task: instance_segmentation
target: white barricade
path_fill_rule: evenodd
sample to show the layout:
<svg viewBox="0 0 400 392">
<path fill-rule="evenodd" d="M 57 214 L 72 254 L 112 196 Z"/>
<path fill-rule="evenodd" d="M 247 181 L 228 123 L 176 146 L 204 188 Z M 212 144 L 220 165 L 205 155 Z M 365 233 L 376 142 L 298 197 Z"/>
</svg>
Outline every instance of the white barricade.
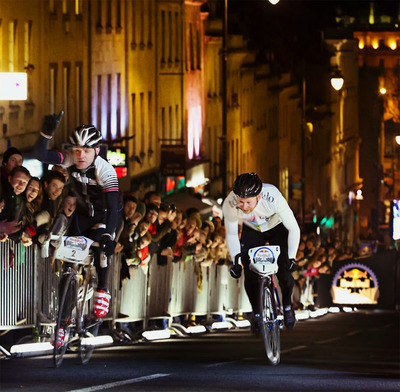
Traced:
<svg viewBox="0 0 400 392">
<path fill-rule="evenodd" d="M 132 322 L 146 319 L 147 276 L 141 267 L 136 268 L 132 267 L 129 267 L 130 279 L 123 282 L 121 290 L 120 313 L 129 316 L 128 318 L 124 318 L 124 322 Z"/>
<path fill-rule="evenodd" d="M 168 317 L 168 311 L 171 292 L 172 270 L 172 263 L 168 261 L 167 265 L 158 265 L 157 260 L 157 255 L 153 255 L 149 264 L 149 283 L 147 315 L 147 319 L 162 318 Z"/>
<path fill-rule="evenodd" d="M 35 293 L 36 283 L 36 265 L 34 255 L 34 246 L 24 247 L 21 242 L 17 244 L 10 240 L 0 243 L 0 330 L 36 324 L 36 297 Z"/>
<path fill-rule="evenodd" d="M 192 315 L 207 315 L 209 305 L 208 301 L 209 297 L 209 267 L 202 267 L 201 263 L 195 262 L 194 267 L 195 271 L 194 298 L 194 305 Z"/>
</svg>

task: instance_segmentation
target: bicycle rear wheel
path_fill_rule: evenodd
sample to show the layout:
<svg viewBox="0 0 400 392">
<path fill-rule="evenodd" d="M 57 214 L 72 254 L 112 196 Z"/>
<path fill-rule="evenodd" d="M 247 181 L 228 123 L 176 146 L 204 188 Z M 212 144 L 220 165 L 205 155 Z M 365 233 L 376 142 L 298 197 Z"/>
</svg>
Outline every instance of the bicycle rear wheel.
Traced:
<svg viewBox="0 0 400 392">
<path fill-rule="evenodd" d="M 64 287 L 62 291 L 59 307 L 56 327 L 55 330 L 54 340 L 53 361 L 56 368 L 60 367 L 68 346 L 70 338 L 74 333 L 75 326 L 72 319 L 72 312 L 75 305 L 76 295 L 76 285 L 77 283 L 74 274 L 68 274 L 64 282 Z M 64 337 L 63 339 L 59 339 L 60 331 L 62 328 Z"/>
<path fill-rule="evenodd" d="M 280 329 L 279 322 L 277 318 L 277 313 L 273 285 L 266 279 L 262 279 L 260 283 L 260 298 L 261 310 L 260 308 L 261 323 L 260 328 L 268 360 L 273 365 L 279 364 L 280 360 Z"/>
</svg>

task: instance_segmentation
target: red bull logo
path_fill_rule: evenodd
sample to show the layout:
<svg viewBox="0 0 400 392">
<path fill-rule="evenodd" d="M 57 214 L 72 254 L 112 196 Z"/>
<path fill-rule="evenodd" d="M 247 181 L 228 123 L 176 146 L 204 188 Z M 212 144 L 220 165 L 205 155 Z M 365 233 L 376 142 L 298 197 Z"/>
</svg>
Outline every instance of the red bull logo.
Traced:
<svg viewBox="0 0 400 392">
<path fill-rule="evenodd" d="M 254 262 L 257 263 L 273 263 L 275 258 L 273 252 L 268 248 L 266 247 L 264 247 L 260 249 L 254 254 Z"/>
<path fill-rule="evenodd" d="M 80 250 L 85 250 L 87 246 L 87 242 L 85 238 L 83 237 L 76 236 L 74 237 L 67 237 L 65 240 L 65 246 L 69 248 Z"/>
</svg>

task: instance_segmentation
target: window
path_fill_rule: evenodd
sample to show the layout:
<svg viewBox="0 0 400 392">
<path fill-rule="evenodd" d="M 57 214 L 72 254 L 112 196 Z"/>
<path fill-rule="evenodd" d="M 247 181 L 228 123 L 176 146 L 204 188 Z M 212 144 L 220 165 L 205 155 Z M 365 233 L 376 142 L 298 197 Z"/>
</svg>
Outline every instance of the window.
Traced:
<svg viewBox="0 0 400 392">
<path fill-rule="evenodd" d="M 56 63 L 52 63 L 51 65 L 50 63 L 49 77 L 49 81 L 50 87 L 49 96 L 50 102 L 49 113 L 55 113 L 56 109 L 55 110 L 56 105 L 57 87 L 57 65 Z"/>
<path fill-rule="evenodd" d="M 153 148 L 152 150 L 153 144 L 153 117 L 152 119 L 153 112 L 152 103 L 153 105 L 152 98 L 152 92 L 148 92 L 148 150 L 149 158 L 152 153 L 153 153 Z"/>
<path fill-rule="evenodd" d="M 170 67 L 172 66 L 173 58 L 172 50 L 173 46 L 173 36 L 172 17 L 172 13 L 170 10 L 168 13 L 168 57 L 168 66 Z"/>
<path fill-rule="evenodd" d="M 194 70 L 195 66 L 194 65 L 194 49 L 193 36 L 193 32 L 192 25 L 190 22 L 189 27 L 189 42 L 190 64 L 190 69 L 193 70 Z"/>
<path fill-rule="evenodd" d="M 63 93 L 62 91 L 63 97 L 62 101 L 64 113 L 64 123 L 65 129 L 69 129 L 69 115 L 70 117 L 69 110 L 69 106 L 70 84 L 70 63 L 65 62 L 67 63 L 63 63 L 63 76 L 62 74 L 63 82 Z"/>
<path fill-rule="evenodd" d="M 82 63 L 78 62 L 80 63 L 76 63 L 75 68 L 75 114 L 76 118 L 75 123 L 77 124 L 81 124 L 82 120 Z"/>
<path fill-rule="evenodd" d="M 117 138 L 121 138 L 121 87 L 121 74 L 117 72 L 116 77 L 116 134 Z"/>
<path fill-rule="evenodd" d="M 96 116 L 97 128 L 101 131 L 102 119 L 102 77 L 101 75 L 97 75 L 97 99 L 96 112 Z"/>
<path fill-rule="evenodd" d="M 198 30 L 196 30 L 196 38 L 197 48 L 196 52 L 197 56 L 197 69 L 201 70 L 201 40 L 200 31 Z"/>
<path fill-rule="evenodd" d="M 31 40 L 32 21 L 29 21 L 24 24 L 24 67 L 27 68 L 30 63 L 31 42 Z"/>
<path fill-rule="evenodd" d="M 75 0 L 75 5 L 74 10 L 76 16 L 81 15 L 82 11 L 82 0 Z"/>
<path fill-rule="evenodd" d="M 164 65 L 166 61 L 165 59 L 166 57 L 166 34 L 165 15 L 165 10 L 161 11 L 161 64 Z"/>
<path fill-rule="evenodd" d="M 17 21 L 12 21 L 10 22 L 9 23 L 9 32 L 8 30 L 9 35 L 8 39 L 9 53 L 9 59 L 8 66 L 9 72 L 14 72 L 14 66 L 17 62 L 17 42 L 16 38 L 17 34 Z"/>
<path fill-rule="evenodd" d="M 145 119 L 144 100 L 144 94 L 142 91 L 140 94 L 140 152 L 141 154 L 145 152 Z"/>
</svg>

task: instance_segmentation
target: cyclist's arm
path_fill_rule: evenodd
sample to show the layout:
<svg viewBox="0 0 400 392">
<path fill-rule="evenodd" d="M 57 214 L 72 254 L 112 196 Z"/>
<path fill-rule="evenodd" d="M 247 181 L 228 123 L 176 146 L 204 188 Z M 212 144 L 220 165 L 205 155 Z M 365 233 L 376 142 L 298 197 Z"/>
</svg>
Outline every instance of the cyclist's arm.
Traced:
<svg viewBox="0 0 400 392">
<path fill-rule="evenodd" d="M 288 255 L 289 259 L 295 259 L 300 241 L 300 229 L 292 210 L 290 208 L 285 199 L 284 200 L 283 207 L 278 213 L 281 220 L 284 225 L 288 231 Z"/>
<path fill-rule="evenodd" d="M 64 161 L 64 155 L 60 152 L 49 149 L 49 145 L 51 138 L 45 137 L 43 133 L 41 133 L 35 145 L 34 150 L 35 158 L 39 160 L 44 163 L 51 164 L 62 164 Z"/>
<path fill-rule="evenodd" d="M 222 208 L 224 217 L 224 221 L 226 236 L 227 247 L 233 261 L 236 255 L 240 253 L 241 249 L 238 231 L 238 226 L 239 222 L 236 215 L 236 211 L 231 209 L 236 209 L 236 207 L 231 205 L 230 196 L 229 194 L 224 202 Z"/>
<path fill-rule="evenodd" d="M 103 188 L 103 192 L 105 195 L 107 212 L 106 221 L 106 232 L 113 238 L 119 222 L 119 214 L 120 198 L 118 181 L 117 176 L 115 170 L 112 165 L 98 155 L 95 162 L 97 176 L 100 184 L 102 184 Z"/>
</svg>

